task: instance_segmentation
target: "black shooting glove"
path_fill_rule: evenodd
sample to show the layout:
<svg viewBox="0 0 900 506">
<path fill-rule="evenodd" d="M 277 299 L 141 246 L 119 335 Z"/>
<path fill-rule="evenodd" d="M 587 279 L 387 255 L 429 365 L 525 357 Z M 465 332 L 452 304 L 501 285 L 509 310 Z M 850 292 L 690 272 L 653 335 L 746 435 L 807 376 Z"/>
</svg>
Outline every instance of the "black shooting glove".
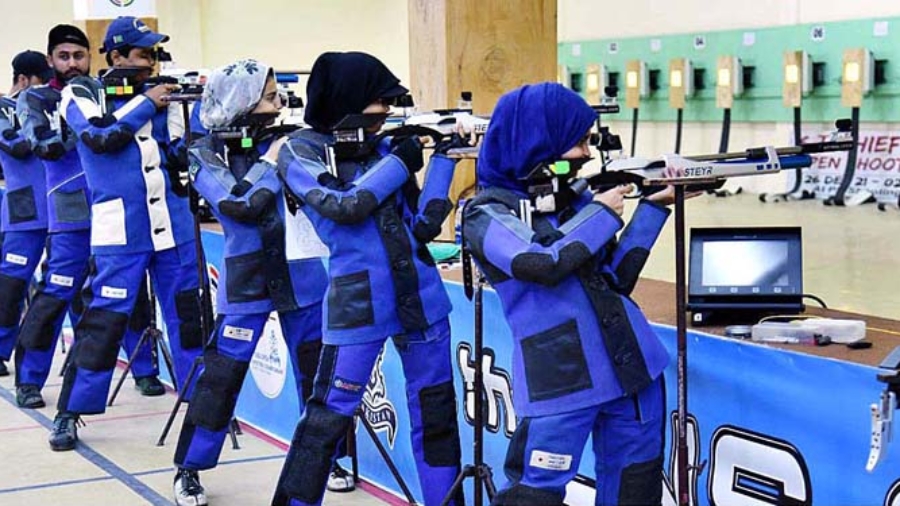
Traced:
<svg viewBox="0 0 900 506">
<path fill-rule="evenodd" d="M 187 148 L 182 142 L 177 145 L 170 145 L 166 151 L 166 160 L 164 167 L 168 173 L 172 189 L 175 194 L 180 197 L 187 197 L 189 194 L 188 177 L 188 153 Z"/>
<path fill-rule="evenodd" d="M 459 148 L 470 147 L 464 138 L 458 134 L 454 133 L 448 138 L 436 144 L 434 148 L 434 153 L 445 157 L 450 150 Z"/>
<path fill-rule="evenodd" d="M 257 221 L 265 212 L 271 206 L 275 206 L 276 200 L 275 194 L 269 190 L 264 188 L 256 191 L 249 197 L 248 202 L 238 202 L 225 200 L 219 202 L 218 208 L 222 214 L 238 221 L 246 223 L 252 223 Z"/>
<path fill-rule="evenodd" d="M 391 153 L 399 158 L 404 164 L 410 173 L 415 173 L 423 168 L 424 162 L 422 150 L 423 146 L 418 137 L 413 136 L 402 139 L 399 139 L 395 146 L 393 146 Z"/>
</svg>

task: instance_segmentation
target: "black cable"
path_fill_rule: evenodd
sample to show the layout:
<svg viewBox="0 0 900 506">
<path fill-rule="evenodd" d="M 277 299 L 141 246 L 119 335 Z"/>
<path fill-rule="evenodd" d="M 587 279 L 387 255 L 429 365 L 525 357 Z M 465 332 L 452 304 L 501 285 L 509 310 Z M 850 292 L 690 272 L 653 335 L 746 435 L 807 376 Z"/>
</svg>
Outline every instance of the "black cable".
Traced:
<svg viewBox="0 0 900 506">
<path fill-rule="evenodd" d="M 855 106 L 852 110 L 852 138 L 855 146 L 850 150 L 848 154 L 846 167 L 839 186 L 834 196 L 825 201 L 826 205 L 846 206 L 846 193 L 852 183 L 856 165 L 858 152 L 860 108 Z"/>
<path fill-rule="evenodd" d="M 678 108 L 677 110 L 676 127 L 675 154 L 680 154 L 681 149 L 681 145 L 683 125 L 683 108 Z"/>
<path fill-rule="evenodd" d="M 812 294 L 802 294 L 801 297 L 811 299 L 819 303 L 822 308 L 827 309 L 828 309 L 828 307 L 824 300 L 817 296 Z"/>
<path fill-rule="evenodd" d="M 800 146 L 802 143 L 802 125 L 801 108 L 798 107 L 793 108 L 794 116 L 794 121 L 793 125 L 794 131 L 794 146 Z M 802 183 L 802 168 L 797 168 L 795 171 L 795 180 L 792 189 L 787 192 L 788 196 L 794 194 L 799 191 Z"/>
<path fill-rule="evenodd" d="M 723 112 L 722 129 L 719 148 L 719 153 L 727 153 L 729 143 L 730 135 L 731 113 L 731 108 L 725 108 Z"/>
<path fill-rule="evenodd" d="M 638 122 L 639 114 L 639 108 L 635 108 L 633 111 L 632 126 L 631 152 L 631 156 L 634 157 L 636 152 L 636 139 Z"/>
</svg>

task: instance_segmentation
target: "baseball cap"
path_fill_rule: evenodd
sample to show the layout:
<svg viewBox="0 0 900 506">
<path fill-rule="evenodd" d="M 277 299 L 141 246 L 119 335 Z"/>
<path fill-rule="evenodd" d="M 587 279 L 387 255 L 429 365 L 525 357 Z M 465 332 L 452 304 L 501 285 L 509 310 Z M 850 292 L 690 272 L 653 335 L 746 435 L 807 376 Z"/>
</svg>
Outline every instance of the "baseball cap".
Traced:
<svg viewBox="0 0 900 506">
<path fill-rule="evenodd" d="M 13 76 L 25 75 L 26 77 L 37 76 L 46 81 L 52 78 L 54 74 L 53 69 L 49 66 L 46 56 L 38 51 L 26 50 L 16 55 L 12 60 Z"/>
<path fill-rule="evenodd" d="M 100 52 L 108 52 L 113 49 L 125 46 L 131 46 L 144 48 L 155 46 L 155 45 L 169 40 L 169 36 L 154 32 L 140 19 L 130 16 L 123 16 L 117 18 L 111 22 L 107 30 Z"/>
<path fill-rule="evenodd" d="M 61 44 L 67 43 L 71 43 L 90 49 L 89 41 L 83 31 L 73 25 L 59 24 L 52 28 L 48 34 L 48 45 L 47 50 L 49 55 L 55 47 Z"/>
</svg>

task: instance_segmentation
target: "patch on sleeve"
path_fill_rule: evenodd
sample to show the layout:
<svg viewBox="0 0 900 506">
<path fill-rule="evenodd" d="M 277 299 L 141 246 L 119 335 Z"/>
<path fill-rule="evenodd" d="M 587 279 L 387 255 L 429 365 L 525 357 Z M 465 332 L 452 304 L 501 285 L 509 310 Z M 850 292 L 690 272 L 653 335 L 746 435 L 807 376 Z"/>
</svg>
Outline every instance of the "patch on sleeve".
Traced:
<svg viewBox="0 0 900 506">
<path fill-rule="evenodd" d="M 254 333 L 253 329 L 244 328 L 225 325 L 223 331 L 223 337 L 244 341 L 251 341 L 253 337 Z"/>
<path fill-rule="evenodd" d="M 570 469 L 572 461 L 572 455 L 556 454 L 545 452 L 538 450 L 532 450 L 530 457 L 529 466 L 531 467 L 556 471 L 566 471 Z"/>
</svg>

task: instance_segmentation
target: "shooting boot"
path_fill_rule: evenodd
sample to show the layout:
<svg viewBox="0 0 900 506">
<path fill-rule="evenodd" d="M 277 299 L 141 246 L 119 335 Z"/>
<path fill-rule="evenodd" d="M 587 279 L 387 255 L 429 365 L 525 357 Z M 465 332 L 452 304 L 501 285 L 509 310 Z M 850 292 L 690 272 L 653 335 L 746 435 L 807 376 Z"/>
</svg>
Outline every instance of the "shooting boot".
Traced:
<svg viewBox="0 0 900 506">
<path fill-rule="evenodd" d="M 178 468 L 175 477 L 173 489 L 176 504 L 179 506 L 206 506 L 208 504 L 204 489 L 200 482 L 198 471 Z"/>
<path fill-rule="evenodd" d="M 45 407 L 45 403 L 42 397 L 40 390 L 37 385 L 27 385 L 19 385 L 16 389 L 16 401 L 18 406 L 24 408 L 35 409 Z"/>
<path fill-rule="evenodd" d="M 158 378 L 157 376 L 146 376 L 148 377 L 135 378 L 135 388 L 140 391 L 141 395 L 146 396 L 160 396 L 165 394 L 165 388 Z"/>
</svg>

